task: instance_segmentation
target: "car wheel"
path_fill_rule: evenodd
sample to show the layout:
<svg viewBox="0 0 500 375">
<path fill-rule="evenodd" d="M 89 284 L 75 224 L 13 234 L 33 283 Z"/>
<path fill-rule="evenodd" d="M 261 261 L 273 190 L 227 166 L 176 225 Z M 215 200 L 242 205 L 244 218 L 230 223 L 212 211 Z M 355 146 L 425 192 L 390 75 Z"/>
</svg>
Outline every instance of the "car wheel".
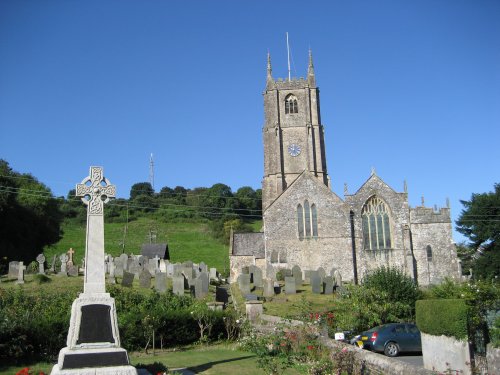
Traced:
<svg viewBox="0 0 500 375">
<path fill-rule="evenodd" d="M 399 354 L 399 350 L 398 345 L 394 342 L 390 342 L 385 345 L 384 352 L 385 355 L 391 357 L 395 357 Z"/>
</svg>

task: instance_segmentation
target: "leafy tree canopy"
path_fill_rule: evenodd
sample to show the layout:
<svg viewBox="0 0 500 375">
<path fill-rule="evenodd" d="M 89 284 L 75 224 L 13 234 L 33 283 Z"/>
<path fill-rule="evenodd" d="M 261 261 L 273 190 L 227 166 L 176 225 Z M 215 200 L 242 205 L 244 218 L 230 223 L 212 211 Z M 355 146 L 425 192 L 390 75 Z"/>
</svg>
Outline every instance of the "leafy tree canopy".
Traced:
<svg viewBox="0 0 500 375">
<path fill-rule="evenodd" d="M 457 230 L 469 239 L 473 248 L 478 250 L 477 259 L 473 263 L 473 275 L 478 278 L 492 278 L 500 275 L 500 250 L 499 246 L 500 236 L 500 183 L 494 184 L 494 191 L 480 194 L 472 194 L 470 201 L 461 201 L 464 207 L 457 221 Z"/>
<path fill-rule="evenodd" d="M 138 195 L 154 196 L 154 190 L 150 182 L 140 182 L 140 183 L 136 183 L 131 187 L 130 194 L 130 198 L 131 200 L 135 199 Z"/>
</svg>

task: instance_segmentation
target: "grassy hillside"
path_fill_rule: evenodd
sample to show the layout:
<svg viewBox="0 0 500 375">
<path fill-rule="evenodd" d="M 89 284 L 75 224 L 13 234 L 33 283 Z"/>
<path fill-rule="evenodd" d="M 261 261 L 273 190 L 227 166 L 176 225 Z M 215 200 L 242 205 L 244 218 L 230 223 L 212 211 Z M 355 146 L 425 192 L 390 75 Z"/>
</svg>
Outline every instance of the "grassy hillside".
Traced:
<svg viewBox="0 0 500 375">
<path fill-rule="evenodd" d="M 227 273 L 229 269 L 228 246 L 221 243 L 212 238 L 207 223 L 203 222 L 179 222 L 165 223 L 141 216 L 136 220 L 128 223 L 126 235 L 125 234 L 125 223 L 105 223 L 105 252 L 115 256 L 121 255 L 123 247 L 125 241 L 124 252 L 128 254 L 139 254 L 142 243 L 149 243 L 149 232 L 154 231 L 157 235 L 156 243 L 168 243 L 170 255 L 172 262 L 182 262 L 188 260 L 195 262 L 204 262 L 211 267 L 215 267 L 223 274 Z M 85 248 L 85 235 L 86 225 L 67 220 L 63 225 L 63 237 L 57 244 L 46 248 L 44 252 L 49 266 L 54 255 L 60 255 L 71 247 L 75 250 L 74 258 L 78 264 L 84 256 Z M 255 230 L 259 230 L 262 222 L 256 222 L 251 225 Z"/>
</svg>

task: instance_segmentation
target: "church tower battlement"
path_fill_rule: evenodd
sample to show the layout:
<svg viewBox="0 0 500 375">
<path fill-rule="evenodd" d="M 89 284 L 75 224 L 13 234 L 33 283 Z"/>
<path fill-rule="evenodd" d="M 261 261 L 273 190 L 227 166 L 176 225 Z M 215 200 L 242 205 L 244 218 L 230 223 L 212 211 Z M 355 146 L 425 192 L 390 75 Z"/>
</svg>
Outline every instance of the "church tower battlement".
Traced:
<svg viewBox="0 0 500 375">
<path fill-rule="evenodd" d="M 264 157 L 264 176 L 262 184 L 263 196 L 263 211 L 305 170 L 310 171 L 327 186 L 331 186 L 327 172 L 324 138 L 324 131 L 320 115 L 319 89 L 316 85 L 312 54 L 309 50 L 309 62 L 307 78 L 285 80 L 281 79 L 275 80 L 272 76 L 271 59 L 268 53 L 266 88 L 263 94 L 264 102 L 265 119 L 263 129 Z"/>
</svg>

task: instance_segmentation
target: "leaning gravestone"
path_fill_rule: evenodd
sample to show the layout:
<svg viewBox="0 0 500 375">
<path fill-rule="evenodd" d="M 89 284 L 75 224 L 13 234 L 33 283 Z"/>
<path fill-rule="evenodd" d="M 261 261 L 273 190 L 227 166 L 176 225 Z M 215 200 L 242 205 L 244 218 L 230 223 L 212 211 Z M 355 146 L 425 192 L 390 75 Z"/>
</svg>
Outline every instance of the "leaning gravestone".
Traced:
<svg viewBox="0 0 500 375">
<path fill-rule="evenodd" d="M 151 276 L 150 272 L 146 269 L 143 269 L 140 274 L 139 277 L 140 286 L 143 288 L 150 288 L 151 286 Z"/>
<path fill-rule="evenodd" d="M 312 293 L 316 294 L 320 294 L 321 292 L 322 280 L 320 276 L 318 276 L 314 275 L 316 276 L 311 276 L 311 283 Z"/>
<path fill-rule="evenodd" d="M 274 290 L 274 284 L 273 280 L 269 279 L 265 279 L 264 281 L 263 296 L 269 298 L 274 296 L 275 295 Z"/>
<path fill-rule="evenodd" d="M 290 276 L 291 277 L 285 277 L 285 293 L 288 294 L 296 294 L 296 285 L 295 278 Z"/>
<path fill-rule="evenodd" d="M 38 263 L 39 267 L 38 268 L 38 273 L 41 274 L 45 274 L 45 272 L 44 263 L 46 259 L 44 255 L 43 254 L 39 254 L 36 259 Z"/>
<path fill-rule="evenodd" d="M 125 287 L 132 287 L 135 276 L 135 274 L 127 271 L 123 271 L 123 276 L 121 285 Z"/>
<path fill-rule="evenodd" d="M 18 267 L 18 274 L 16 283 L 19 284 L 23 284 L 25 283 L 24 278 L 24 272 L 26 269 L 26 265 L 25 267 L 22 261 L 20 261 Z"/>
<path fill-rule="evenodd" d="M 59 354 L 58 362 L 53 368 L 51 374 L 104 374 L 137 375 L 137 370 L 130 365 L 127 351 L 120 347 L 120 342 L 116 312 L 115 301 L 105 290 L 104 249 L 104 217 L 103 213 L 104 205 L 109 199 L 115 197 L 115 188 L 103 175 L 102 167 L 90 167 L 90 175 L 76 186 L 76 196 L 81 197 L 83 202 L 87 205 L 87 228 L 86 237 L 84 290 L 73 303 L 66 347 L 62 349 Z"/>
<path fill-rule="evenodd" d="M 242 295 L 249 294 L 250 292 L 250 274 L 240 274 L 238 278 L 238 282 L 239 288 L 242 294 Z"/>
<path fill-rule="evenodd" d="M 9 261 L 9 266 L 8 277 L 11 278 L 16 278 L 18 277 L 19 269 L 19 262 L 17 261 L 11 261 L 10 263 Z"/>
<path fill-rule="evenodd" d="M 156 289 L 158 293 L 165 293 L 167 288 L 166 281 L 166 273 L 161 272 L 157 272 L 155 278 L 155 289 Z"/>
<path fill-rule="evenodd" d="M 263 278 L 262 271 L 260 268 L 256 267 L 254 267 L 253 272 L 253 280 L 254 286 L 258 288 L 262 288 L 263 286 Z"/>
</svg>

